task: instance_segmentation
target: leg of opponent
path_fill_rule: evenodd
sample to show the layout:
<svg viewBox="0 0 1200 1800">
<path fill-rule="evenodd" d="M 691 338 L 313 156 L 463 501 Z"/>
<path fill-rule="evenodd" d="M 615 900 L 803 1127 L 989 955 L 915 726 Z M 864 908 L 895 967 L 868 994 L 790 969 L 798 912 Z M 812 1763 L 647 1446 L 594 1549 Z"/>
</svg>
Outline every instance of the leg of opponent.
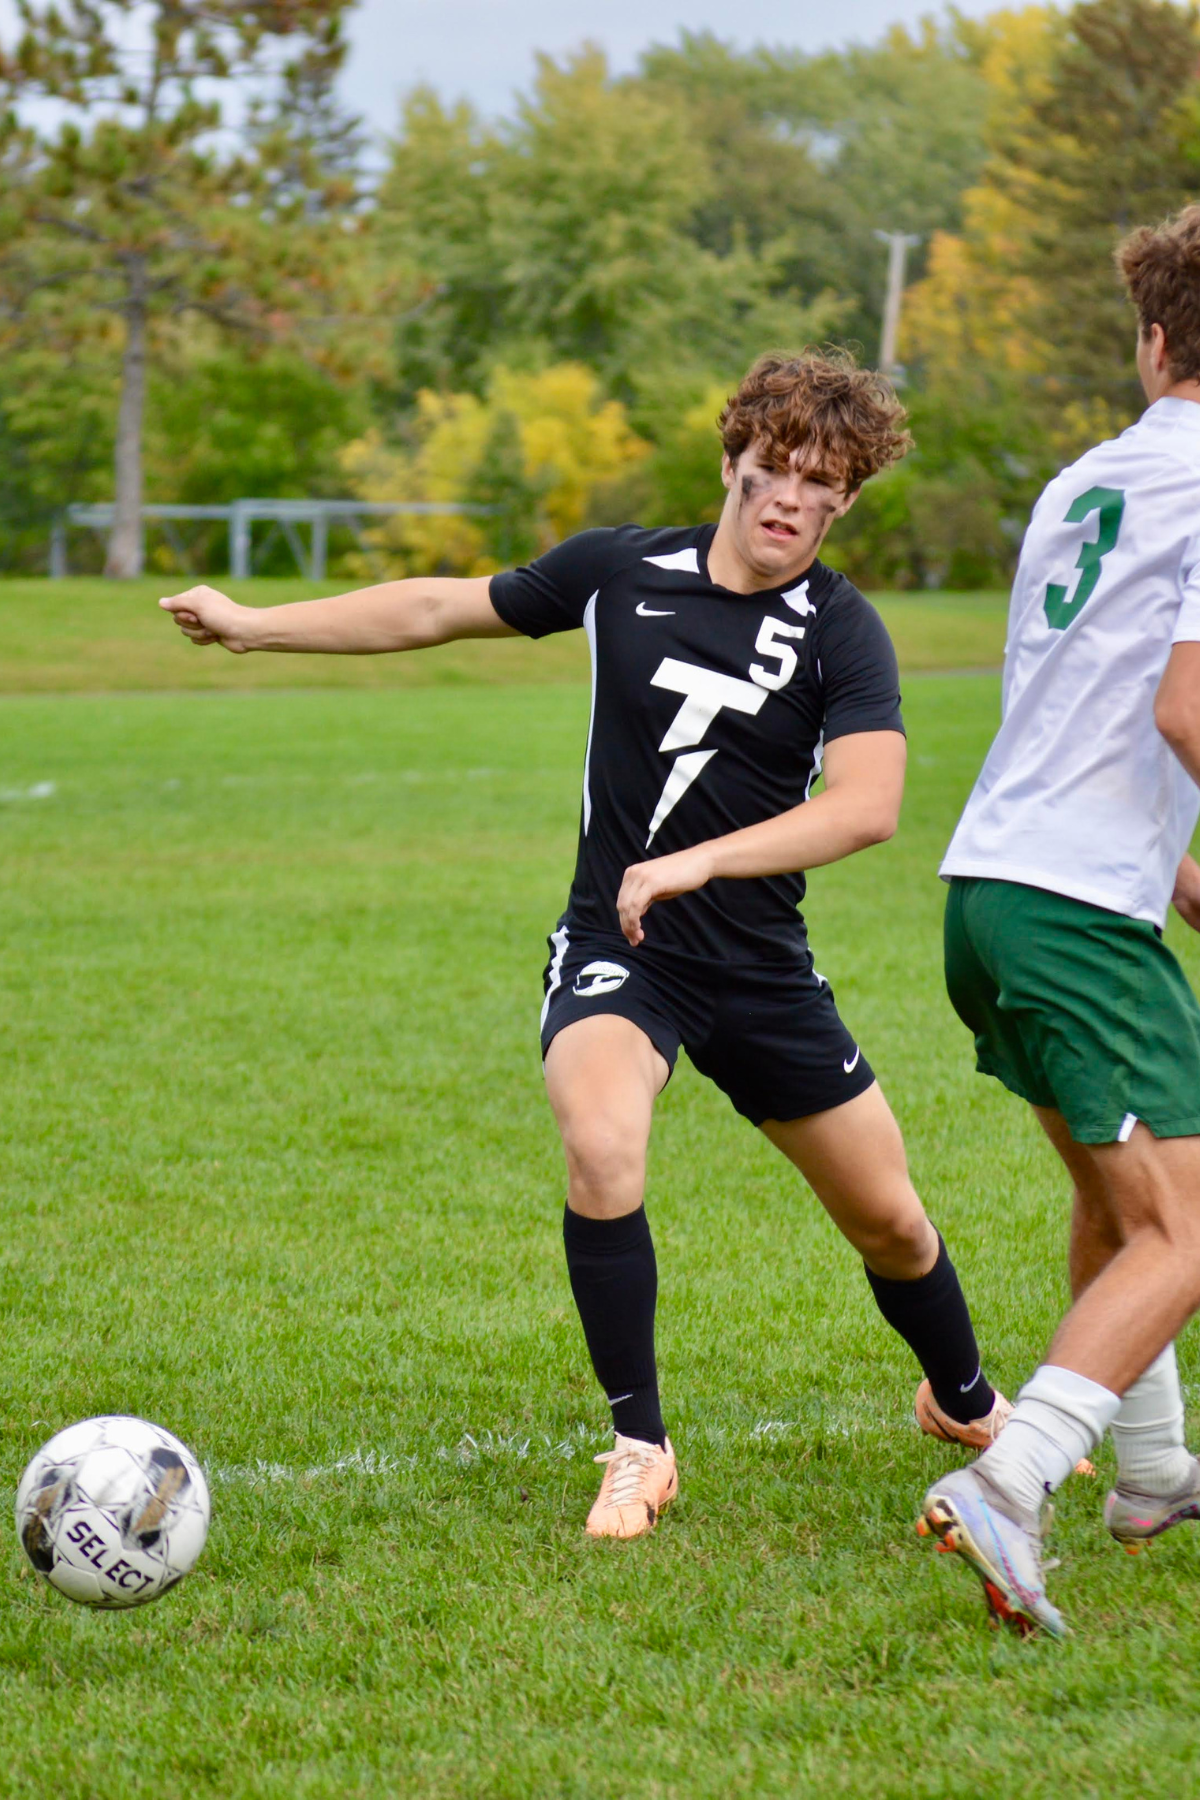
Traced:
<svg viewBox="0 0 1200 1800">
<path fill-rule="evenodd" d="M 1017 1429 L 1001 1456 L 988 1452 L 986 1476 L 1024 1511 L 1036 1511 L 1046 1491 L 1057 1487 L 1073 1463 L 1111 1424 L 1121 1466 L 1118 1486 L 1166 1495 L 1194 1482 L 1194 1466 L 1182 1446 L 1182 1407 L 1172 1349 L 1174 1336 L 1200 1304 L 1200 1138 L 1156 1138 L 1139 1123 L 1126 1143 L 1074 1144 L 1060 1115 L 1041 1108 L 1038 1114 L 1076 1181 L 1076 1217 L 1072 1237 L 1074 1305 L 1056 1334 L 1044 1363 L 1023 1390 L 1011 1422 Z"/>
<path fill-rule="evenodd" d="M 668 1078 L 668 1065 L 643 1031 L 628 1018 L 602 1014 L 566 1025 L 552 1040 L 544 1063 L 547 1091 L 562 1137 L 568 1172 L 568 1196 L 563 1228 L 568 1271 L 594 1369 L 611 1406 L 617 1447 L 603 1458 L 609 1466 L 587 1526 L 592 1535 L 635 1536 L 648 1530 L 677 1487 L 674 1456 L 666 1436 L 660 1409 L 654 1343 L 657 1267 L 643 1202 L 646 1154 L 655 1098 Z"/>
<path fill-rule="evenodd" d="M 1126 1391 L 1110 1429 L 1118 1459 L 1118 1484 L 1106 1501 L 1105 1516 L 1111 1532 L 1131 1550 L 1183 1517 L 1196 1517 L 1200 1491 L 1200 1469 L 1185 1448 L 1183 1403 L 1174 1348 L 1170 1343 Z M 1071 1294 L 1076 1301 L 1117 1254 L 1125 1241 L 1122 1220 L 1114 1210 L 1108 1188 L 1086 1147 L 1075 1144 L 1063 1116 L 1053 1109 L 1034 1108 L 1042 1125 L 1073 1178 L 1074 1190 L 1070 1246 Z"/>
<path fill-rule="evenodd" d="M 975 1037 L 981 1065 L 1017 1093 L 1039 1098 L 1038 1115 L 1071 1173 L 1075 1188 L 1070 1271 L 1075 1302 L 1042 1364 L 1022 1390 L 1002 1438 L 970 1469 L 950 1475 L 924 1496 L 921 1525 L 966 1559 L 982 1579 L 992 1611 L 1026 1629 L 1040 1625 L 1061 1636 L 1066 1626 L 1045 1595 L 1039 1524 L 1043 1501 L 1112 1425 L 1122 1469 L 1148 1466 L 1148 1488 L 1157 1470 L 1179 1471 L 1182 1425 L 1171 1342 L 1200 1299 L 1200 1136 L 1158 1139 L 1132 1115 L 1182 1121 L 1195 1118 L 1196 1007 L 1177 966 L 1146 924 L 1017 885 L 986 881 L 952 883 L 946 914 L 946 982 L 956 1009 Z M 1105 1509 L 1114 1536 L 1151 1536 L 1190 1511 L 1142 1504 L 1128 1520 L 1114 1515 L 1122 1480 Z M 1200 1468 L 1192 1462 L 1183 1506 L 1200 1512 Z"/>
<path fill-rule="evenodd" d="M 1107 1189 L 1085 1147 L 1076 1144 L 1061 1113 L 1047 1107 L 1034 1107 L 1035 1114 L 1072 1178 L 1073 1188 L 1069 1251 L 1069 1270 L 1072 1298 L 1077 1300 L 1120 1250 L 1124 1237 L 1120 1221 L 1112 1209 Z"/>
<path fill-rule="evenodd" d="M 986 1382 L 965 1299 L 941 1236 L 931 1224 L 909 1178 L 901 1132 L 877 1083 L 840 1106 L 790 1121 L 765 1120 L 762 1131 L 798 1167 L 837 1226 L 864 1259 L 867 1277 L 882 1315 L 912 1348 L 927 1378 L 918 1391 L 917 1416 L 926 1431 L 980 1448 L 989 1443 L 1007 1416 L 1008 1405 Z"/>
</svg>

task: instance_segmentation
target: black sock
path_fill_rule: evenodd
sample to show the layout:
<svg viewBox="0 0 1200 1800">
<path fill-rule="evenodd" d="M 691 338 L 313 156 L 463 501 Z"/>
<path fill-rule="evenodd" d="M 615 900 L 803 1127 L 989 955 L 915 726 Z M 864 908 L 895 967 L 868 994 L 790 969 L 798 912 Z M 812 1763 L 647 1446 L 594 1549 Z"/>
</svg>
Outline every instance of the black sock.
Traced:
<svg viewBox="0 0 1200 1800">
<path fill-rule="evenodd" d="M 665 1447 L 666 1436 L 659 1401 L 654 1344 L 654 1324 L 657 1293 L 657 1265 L 644 1205 L 635 1212 L 613 1220 L 594 1220 L 565 1209 L 563 1231 L 569 1277 L 595 1372 L 609 1400 L 616 1432 Z"/>
<path fill-rule="evenodd" d="M 955 1270 L 939 1232 L 939 1253 L 932 1270 L 912 1281 L 884 1278 L 863 1265 L 881 1315 L 909 1344 L 929 1381 L 939 1407 L 960 1424 L 988 1415 L 994 1402 L 993 1390 L 983 1376 L 980 1357 L 967 1305 Z"/>
</svg>

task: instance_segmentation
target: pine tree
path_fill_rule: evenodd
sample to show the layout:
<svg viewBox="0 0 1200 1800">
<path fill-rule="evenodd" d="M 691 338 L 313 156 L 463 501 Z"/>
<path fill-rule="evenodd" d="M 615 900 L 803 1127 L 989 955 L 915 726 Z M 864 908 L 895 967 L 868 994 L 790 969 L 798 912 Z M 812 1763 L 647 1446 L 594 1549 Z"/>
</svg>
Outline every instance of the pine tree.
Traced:
<svg viewBox="0 0 1200 1800">
<path fill-rule="evenodd" d="M 1060 397 L 1098 396 L 1125 417 L 1141 403 L 1132 363 L 1133 317 L 1112 262 L 1113 247 L 1132 227 L 1161 219 L 1195 197 L 1200 184 L 1190 132 L 1200 53 L 1196 9 L 1166 0 L 1089 0 L 1070 11 L 1046 90 L 1031 109 L 1036 132 L 1009 150 L 1013 161 L 1023 166 L 1030 232 L 1021 260 L 1038 293 L 1037 321 L 1049 348 Z"/>
<path fill-rule="evenodd" d="M 105 568 L 111 576 L 134 576 L 141 568 L 142 442 L 149 361 L 183 316 L 200 316 L 222 331 L 266 336 L 300 315 L 330 306 L 337 233 L 313 241 L 315 200 L 345 169 L 322 172 L 312 144 L 280 125 L 281 111 L 263 96 L 281 82 L 285 101 L 325 96 L 344 52 L 339 23 L 350 0 L 66 0 L 57 6 L 17 0 L 22 35 L 10 53 L 0 52 L 0 96 L 8 107 L 0 127 L 0 162 L 5 178 L 0 215 L 0 304 L 11 344 L 42 342 L 63 349 L 86 342 L 108 344 L 121 361 L 115 441 L 115 516 Z M 23 101 L 47 96 L 67 108 L 66 121 L 52 134 L 21 117 Z M 221 100 L 236 88 L 245 112 L 242 148 L 227 152 Z"/>
<path fill-rule="evenodd" d="M 481 532 L 488 554 L 500 568 L 511 568 L 527 562 L 537 555 L 540 548 L 538 525 L 539 503 L 548 484 L 545 478 L 539 485 L 527 473 L 519 419 L 509 410 L 498 410 L 467 490 L 471 502 L 491 509 L 481 520 Z"/>
</svg>

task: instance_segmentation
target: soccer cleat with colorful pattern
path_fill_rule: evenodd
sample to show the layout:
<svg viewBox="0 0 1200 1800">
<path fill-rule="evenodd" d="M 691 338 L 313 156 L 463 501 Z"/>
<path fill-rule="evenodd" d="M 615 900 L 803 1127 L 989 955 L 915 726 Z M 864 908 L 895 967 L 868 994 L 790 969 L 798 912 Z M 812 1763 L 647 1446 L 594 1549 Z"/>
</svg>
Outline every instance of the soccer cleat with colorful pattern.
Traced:
<svg viewBox="0 0 1200 1800">
<path fill-rule="evenodd" d="M 1193 1457 L 1190 1478 L 1174 1494 L 1163 1497 L 1150 1495 L 1119 1482 L 1106 1498 L 1104 1517 L 1109 1533 L 1131 1554 L 1136 1554 L 1152 1540 L 1175 1525 L 1186 1521 L 1200 1519 L 1200 1462 Z"/>
<path fill-rule="evenodd" d="M 918 1534 L 936 1536 L 940 1551 L 959 1555 L 981 1580 L 992 1619 L 1012 1626 L 1024 1638 L 1040 1628 L 1057 1639 L 1068 1635 L 1064 1620 L 1045 1595 L 1039 1521 L 1022 1517 L 975 1465 L 952 1472 L 927 1491 L 917 1525 Z"/>
<path fill-rule="evenodd" d="M 585 1530 L 594 1537 L 633 1538 L 652 1530 L 661 1511 L 678 1493 L 678 1478 L 675 1455 L 669 1439 L 664 1450 L 657 1445 L 616 1434 L 613 1450 L 595 1456 L 595 1462 L 607 1465 L 600 1490 L 588 1516 Z"/>
</svg>

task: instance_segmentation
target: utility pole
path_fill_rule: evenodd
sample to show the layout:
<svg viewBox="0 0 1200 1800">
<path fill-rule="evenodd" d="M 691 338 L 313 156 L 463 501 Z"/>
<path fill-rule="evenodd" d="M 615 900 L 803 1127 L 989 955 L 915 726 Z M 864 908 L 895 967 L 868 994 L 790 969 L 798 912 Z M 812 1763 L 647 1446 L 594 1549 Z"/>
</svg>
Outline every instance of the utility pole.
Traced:
<svg viewBox="0 0 1200 1800">
<path fill-rule="evenodd" d="M 890 379 L 896 381 L 903 379 L 904 371 L 897 361 L 896 354 L 904 283 L 907 252 L 921 241 L 918 236 L 897 232 L 891 233 L 876 229 L 875 237 L 889 246 L 888 281 L 879 357 L 880 370 Z"/>
</svg>

